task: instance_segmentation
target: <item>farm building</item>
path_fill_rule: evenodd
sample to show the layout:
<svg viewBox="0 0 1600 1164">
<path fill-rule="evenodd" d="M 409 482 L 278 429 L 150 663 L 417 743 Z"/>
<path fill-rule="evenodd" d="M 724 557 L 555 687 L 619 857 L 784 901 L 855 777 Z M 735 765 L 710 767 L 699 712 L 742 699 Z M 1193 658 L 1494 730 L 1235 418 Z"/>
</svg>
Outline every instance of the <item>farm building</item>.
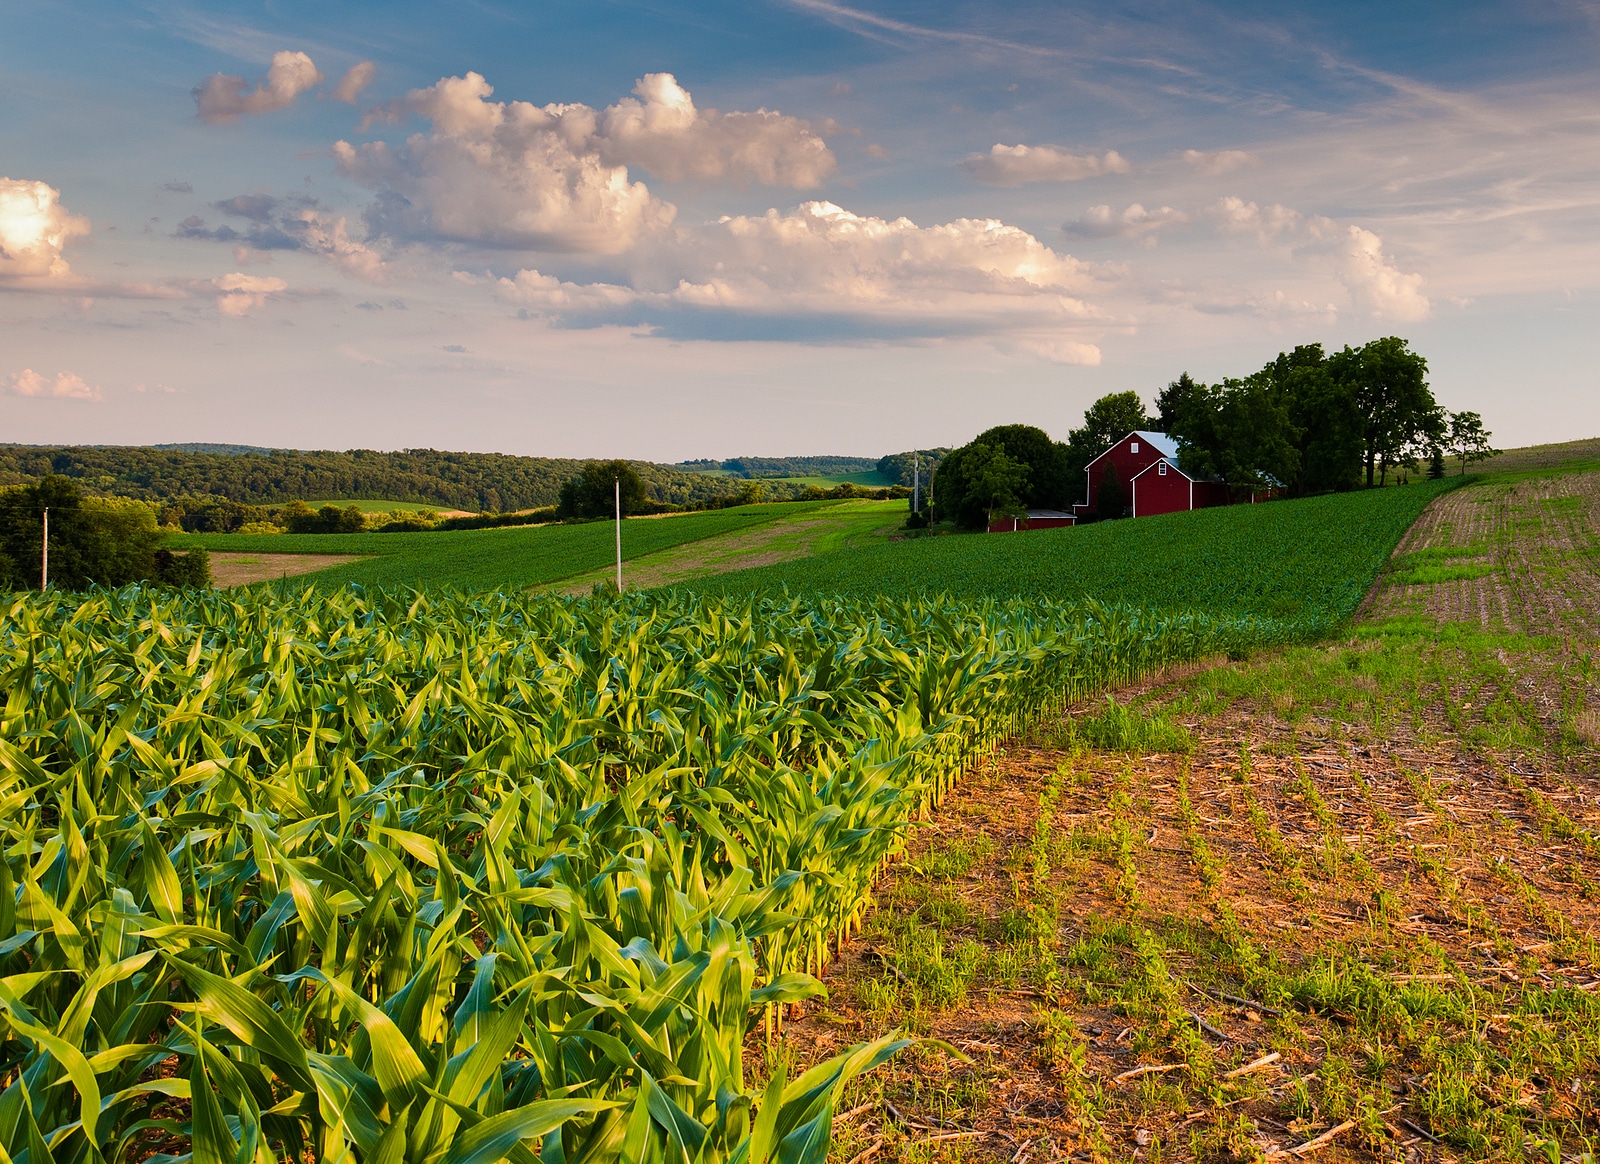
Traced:
<svg viewBox="0 0 1600 1164">
<path fill-rule="evenodd" d="M 992 519 L 987 528 L 987 532 L 1019 532 L 1039 529 L 1069 527 L 1076 524 L 1077 516 L 1069 512 L 1047 509 L 1028 509 L 1024 515 L 1015 517 L 997 516 Z"/>
<path fill-rule="evenodd" d="M 1229 504 L 1232 499 L 1227 485 L 1220 481 L 1191 476 L 1178 467 L 1178 449 L 1175 440 L 1166 434 L 1146 431 L 1133 431 L 1090 462 L 1087 468 L 1087 502 L 1074 504 L 1074 512 L 1080 516 L 1097 512 L 1101 487 L 1110 471 L 1122 489 L 1129 514 L 1134 517 L 1176 512 Z"/>
</svg>

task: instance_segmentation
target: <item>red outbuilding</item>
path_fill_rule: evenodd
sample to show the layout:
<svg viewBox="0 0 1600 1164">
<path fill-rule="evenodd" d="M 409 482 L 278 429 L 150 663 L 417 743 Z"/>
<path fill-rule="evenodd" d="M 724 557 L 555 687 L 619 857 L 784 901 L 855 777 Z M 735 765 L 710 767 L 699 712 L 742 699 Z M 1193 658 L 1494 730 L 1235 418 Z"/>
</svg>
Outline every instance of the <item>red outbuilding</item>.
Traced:
<svg viewBox="0 0 1600 1164">
<path fill-rule="evenodd" d="M 1080 515 L 1097 513 L 1101 487 L 1111 473 L 1123 492 L 1127 512 L 1134 517 L 1154 515 L 1230 504 L 1230 490 L 1223 482 L 1191 476 L 1178 467 L 1178 446 L 1168 434 L 1134 430 L 1088 464 L 1087 471 L 1087 502 L 1074 504 L 1074 511 Z"/>
<path fill-rule="evenodd" d="M 1039 509 L 1029 509 L 1024 516 L 1017 517 L 997 516 L 992 519 L 987 528 L 987 532 L 1020 532 L 1040 529 L 1070 527 L 1076 524 L 1076 514 L 1057 510 Z"/>
</svg>

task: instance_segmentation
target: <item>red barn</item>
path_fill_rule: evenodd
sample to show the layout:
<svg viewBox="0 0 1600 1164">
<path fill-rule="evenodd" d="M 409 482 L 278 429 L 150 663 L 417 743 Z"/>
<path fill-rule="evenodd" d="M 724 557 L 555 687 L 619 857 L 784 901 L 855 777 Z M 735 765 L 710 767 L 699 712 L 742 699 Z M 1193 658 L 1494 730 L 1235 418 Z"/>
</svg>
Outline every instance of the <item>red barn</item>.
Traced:
<svg viewBox="0 0 1600 1164">
<path fill-rule="evenodd" d="M 1063 511 L 1042 509 L 1030 509 L 1022 517 L 995 516 L 987 526 L 987 532 L 1020 532 L 1039 529 L 1069 527 L 1075 525 L 1077 518 L 1075 514 Z"/>
<path fill-rule="evenodd" d="M 1087 502 L 1075 504 L 1074 509 L 1079 515 L 1095 513 L 1108 468 L 1112 469 L 1124 493 L 1128 512 L 1133 516 L 1147 516 L 1229 504 L 1231 499 L 1227 485 L 1218 481 L 1190 476 L 1178 467 L 1177 443 L 1165 433 L 1136 431 L 1130 433 L 1088 464 L 1087 471 Z"/>
</svg>

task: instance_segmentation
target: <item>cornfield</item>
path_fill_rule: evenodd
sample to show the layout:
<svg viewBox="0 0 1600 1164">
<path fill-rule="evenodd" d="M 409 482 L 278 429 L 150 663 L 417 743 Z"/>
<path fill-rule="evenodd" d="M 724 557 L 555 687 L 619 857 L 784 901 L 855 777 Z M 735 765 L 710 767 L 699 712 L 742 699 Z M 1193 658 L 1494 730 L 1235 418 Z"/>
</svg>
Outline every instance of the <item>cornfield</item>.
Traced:
<svg viewBox="0 0 1600 1164">
<path fill-rule="evenodd" d="M 0 610 L 0 1085 L 0 1161 L 28 1164 L 191 1159 L 197 1164 L 298 1160 L 433 1164 L 825 1160 L 837 1089 L 905 1045 L 892 1037 L 853 1048 L 796 1078 L 746 1082 L 747 1038 L 822 988 L 814 977 L 860 920 L 876 875 L 972 760 L 1032 716 L 1149 667 L 1283 635 L 1270 623 L 1151 615 L 1089 603 L 942 605 L 936 601 L 727 599 L 641 595 L 610 602 L 358 591 L 182 595 L 136 589 L 13 597 Z"/>
</svg>

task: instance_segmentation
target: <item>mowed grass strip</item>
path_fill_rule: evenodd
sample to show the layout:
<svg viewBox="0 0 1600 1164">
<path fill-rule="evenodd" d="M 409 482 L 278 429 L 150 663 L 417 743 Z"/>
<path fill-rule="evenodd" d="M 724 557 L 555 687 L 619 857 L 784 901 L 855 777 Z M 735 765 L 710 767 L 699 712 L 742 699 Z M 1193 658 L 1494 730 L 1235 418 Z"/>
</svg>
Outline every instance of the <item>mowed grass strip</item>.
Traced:
<svg viewBox="0 0 1600 1164">
<path fill-rule="evenodd" d="M 789 591 L 795 593 L 944 593 L 960 599 L 1006 598 L 1095 599 L 1159 610 L 1188 609 L 1296 620 L 1315 633 L 1351 616 L 1402 536 L 1430 501 L 1456 482 L 1446 481 L 1404 487 L 1094 524 L 1079 528 L 1009 534 L 915 539 L 811 558 L 685 584 L 695 590 L 723 593 Z"/>
<path fill-rule="evenodd" d="M 199 545 L 213 552 L 360 555 L 364 560 L 318 572 L 310 581 L 323 589 L 350 584 L 474 590 L 541 585 L 602 568 L 615 558 L 614 523 L 602 521 L 584 524 L 414 533 L 292 534 L 269 535 L 197 534 L 174 538 L 177 548 Z M 721 534 L 754 528 L 785 517 L 841 504 L 832 501 L 759 505 L 658 518 L 633 518 L 624 522 L 622 539 L 624 560 Z"/>
</svg>

